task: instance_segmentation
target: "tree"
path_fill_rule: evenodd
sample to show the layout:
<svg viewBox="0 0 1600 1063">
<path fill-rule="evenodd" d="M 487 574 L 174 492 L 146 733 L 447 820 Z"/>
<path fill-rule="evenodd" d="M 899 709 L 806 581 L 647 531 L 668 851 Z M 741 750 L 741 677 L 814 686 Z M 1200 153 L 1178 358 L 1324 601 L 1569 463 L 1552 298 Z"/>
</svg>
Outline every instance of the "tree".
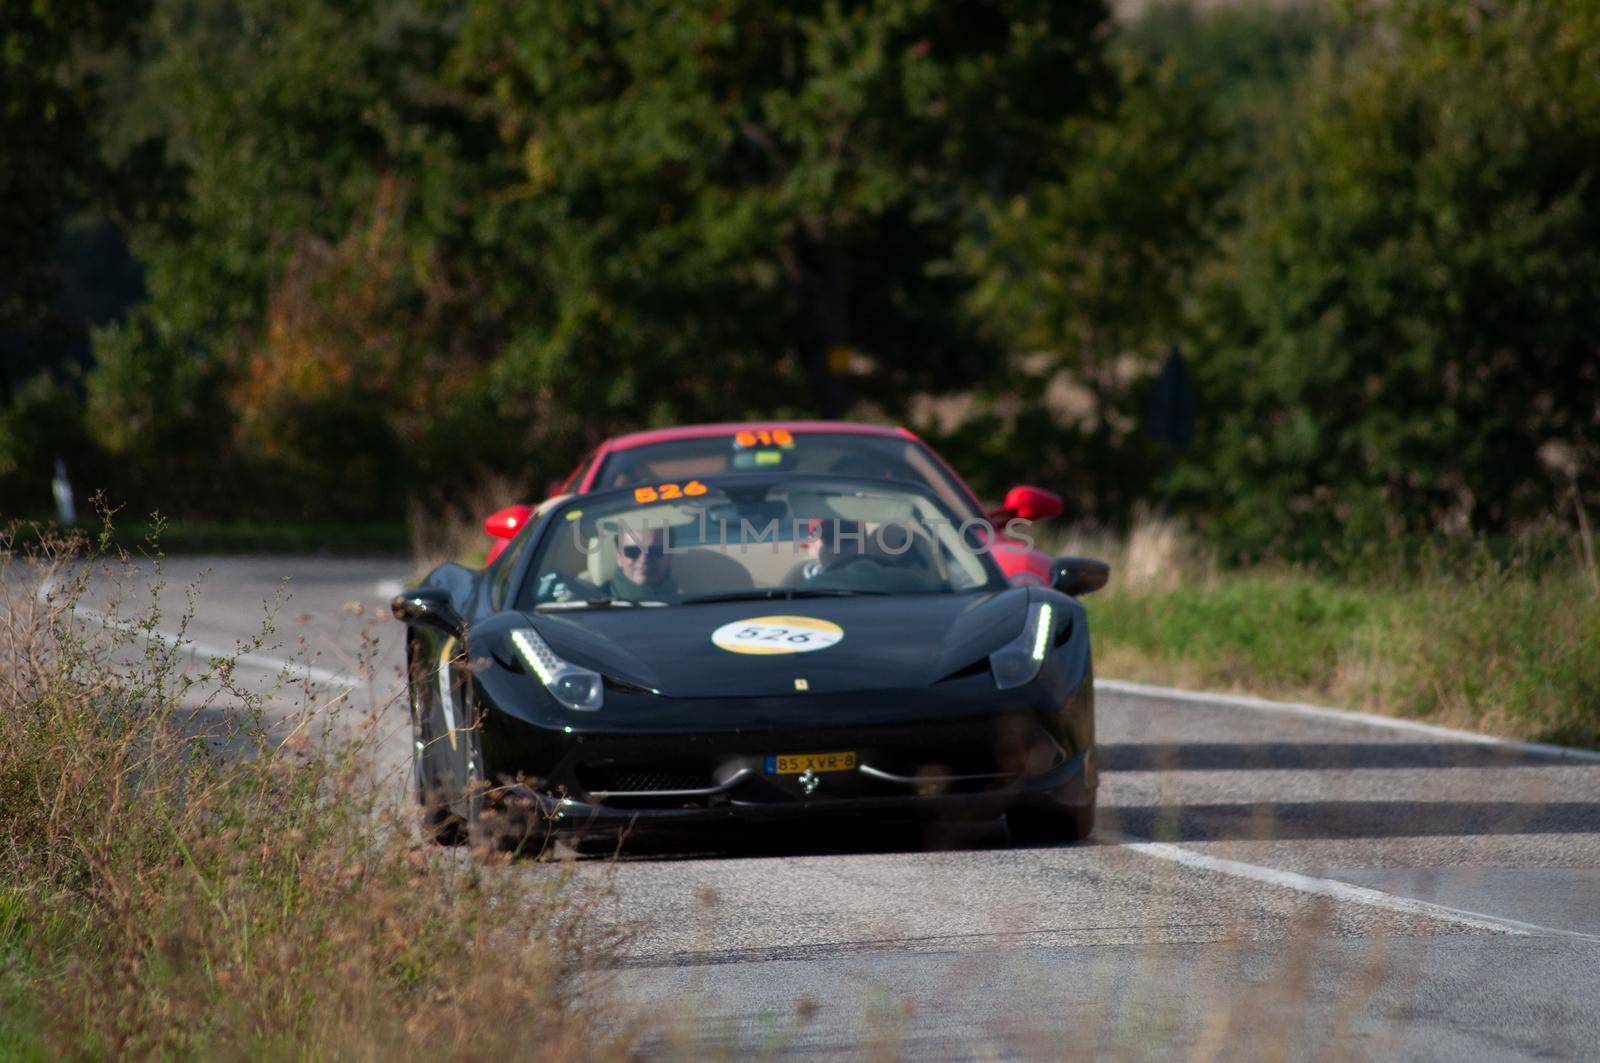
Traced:
<svg viewBox="0 0 1600 1063">
<path fill-rule="evenodd" d="M 118 65 L 126 61 L 126 37 L 147 11 L 146 0 L 36 0 L 0 6 L 0 279 L 0 507 L 10 516 L 47 512 L 53 463 L 64 459 L 73 475 L 92 475 L 98 460 L 84 433 L 81 374 L 88 360 L 88 325 L 115 317 L 139 292 L 138 275 L 112 222 L 140 193 L 138 144 L 121 157 L 108 156 L 101 141 L 106 115 L 116 101 Z"/>
<path fill-rule="evenodd" d="M 1106 14 L 1099 3 L 1056 4 L 1043 1 L 739 4 L 710 0 L 617 4 L 567 0 L 484 0 L 470 5 L 457 57 L 455 84 L 491 109 L 510 157 L 518 161 L 485 221 L 501 234 L 504 263 L 548 300 L 514 328 L 501 380 L 508 393 L 557 394 L 592 434 L 626 422 L 726 415 L 749 408 L 839 415 L 854 400 L 898 411 L 912 389 L 956 387 L 983 370 L 985 347 L 956 312 L 964 280 L 944 264 L 980 192 L 1026 189 L 1041 175 L 1052 131 L 1062 117 L 1083 108 L 1101 76 L 1097 36 Z"/>
<path fill-rule="evenodd" d="M 1592 501 L 1600 487 L 1600 223 L 1600 88 L 1592 74 L 1600 45 L 1600 13 L 1587 3 L 1516 0 L 1476 5 L 1410 0 L 1379 9 L 1379 32 L 1347 60 L 1324 59 L 1304 86 L 1298 114 L 1274 166 L 1264 167 L 1248 201 L 1241 231 L 1206 287 L 1207 335 L 1196 367 L 1211 416 L 1182 482 L 1218 537 L 1247 553 L 1310 540 L 1411 531 L 1502 532 L 1554 510 L 1576 483 Z"/>
<path fill-rule="evenodd" d="M 982 433 L 1005 440 L 1005 447 L 1048 462 L 1046 472 L 1073 497 L 1089 499 L 1088 514 L 1110 523 L 1120 519 L 1149 484 L 1148 454 L 1140 442 L 1140 395 L 1156 359 L 1185 328 L 1184 313 L 1192 272 L 1212 247 L 1220 223 L 1218 208 L 1235 175 L 1226 155 L 1228 132 L 1215 113 L 1210 85 L 1178 75 L 1171 64 L 1153 66 L 1124 52 L 1119 90 L 1095 113 L 1067 120 L 1055 142 L 1062 175 L 1025 195 L 986 201 L 986 229 L 967 243 L 965 263 L 978 279 L 968 305 L 1013 351 L 1034 352 L 1014 361 L 1011 375 L 990 388 L 1009 409 L 1007 428 L 985 423 Z M 1050 409 L 1051 391 L 1077 389 L 1076 409 Z"/>
<path fill-rule="evenodd" d="M 130 125 L 153 124 L 184 181 L 169 211 L 150 214 L 135 236 L 152 297 L 133 321 L 100 335 L 91 420 L 106 447 L 143 469 L 162 467 L 140 425 L 162 425 L 229 470 L 208 504 L 216 508 L 222 495 L 308 514 L 376 512 L 419 481 L 451 490 L 496 465 L 532 486 L 565 469 L 596 436 L 643 423 L 763 414 L 900 409 L 909 390 L 957 387 L 984 372 L 986 347 L 958 311 L 966 280 L 947 260 L 980 192 L 1026 190 L 1044 171 L 1050 136 L 1062 117 L 1085 106 L 1101 74 L 1099 2 L 893 0 L 876 4 L 732 5 L 696 0 L 626 4 L 495 0 L 391 5 L 327 0 L 155 0 L 148 60 L 124 112 Z"/>
<path fill-rule="evenodd" d="M 393 514 L 417 473 L 428 472 L 439 409 L 489 363 L 491 352 L 474 346 L 471 274 L 455 268 L 466 257 L 483 127 L 432 83 L 449 40 L 440 20 L 403 6 L 321 0 L 159 0 L 148 26 L 145 62 L 120 114 L 128 125 L 155 129 L 166 148 L 165 166 L 180 175 L 177 193 L 134 227 L 134 241 L 152 297 L 126 324 L 101 332 L 90 382 L 91 423 L 101 444 L 122 462 L 121 486 L 141 502 L 181 513 L 346 518 Z"/>
<path fill-rule="evenodd" d="M 59 246 L 68 218 L 103 187 L 107 178 L 93 133 L 102 102 L 98 82 L 84 60 L 86 52 L 109 41 L 139 17 L 142 4 L 112 0 L 43 0 L 0 7 L 0 262 L 0 354 L 0 403 L 22 379 L 52 366 L 60 349 L 70 340 L 59 314 Z"/>
</svg>

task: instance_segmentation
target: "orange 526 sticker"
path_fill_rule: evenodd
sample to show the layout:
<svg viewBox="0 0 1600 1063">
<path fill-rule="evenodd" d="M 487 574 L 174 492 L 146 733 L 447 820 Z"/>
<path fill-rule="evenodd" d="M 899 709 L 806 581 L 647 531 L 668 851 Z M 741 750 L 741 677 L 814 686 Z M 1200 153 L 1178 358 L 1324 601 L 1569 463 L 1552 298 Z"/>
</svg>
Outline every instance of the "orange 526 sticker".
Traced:
<svg viewBox="0 0 1600 1063">
<path fill-rule="evenodd" d="M 634 494 L 637 502 L 644 503 L 672 500 L 687 496 L 691 497 L 705 494 L 709 488 L 698 480 L 692 480 L 685 484 L 667 483 L 636 488 Z"/>
</svg>

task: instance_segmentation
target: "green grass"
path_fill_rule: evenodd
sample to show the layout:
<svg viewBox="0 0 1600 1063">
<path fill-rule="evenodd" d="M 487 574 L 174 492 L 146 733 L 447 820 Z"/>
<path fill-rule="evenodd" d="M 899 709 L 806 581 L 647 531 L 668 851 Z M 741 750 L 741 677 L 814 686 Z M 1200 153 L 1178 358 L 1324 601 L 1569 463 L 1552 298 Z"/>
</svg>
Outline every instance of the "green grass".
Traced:
<svg viewBox="0 0 1600 1063">
<path fill-rule="evenodd" d="M 1578 551 L 1565 563 L 1524 564 L 1457 550 L 1338 575 L 1307 568 L 1272 566 L 1231 570 L 1201 563 L 1183 546 L 1152 579 L 1114 579 L 1106 591 L 1087 600 L 1101 675 L 1179 685 L 1290 697 L 1429 720 L 1527 739 L 1600 749 L 1600 594 Z M 1115 545 L 1101 548 L 1140 568 L 1135 548 Z"/>
<path fill-rule="evenodd" d="M 1312 579 L 1247 572 L 1221 578 L 1202 586 L 1186 586 L 1155 593 L 1111 592 L 1088 601 L 1096 643 L 1117 652 L 1132 652 L 1158 660 L 1185 662 L 1225 685 L 1251 681 L 1276 689 L 1312 686 L 1338 671 L 1341 655 L 1359 642 L 1391 604 L 1389 597 Z"/>
</svg>

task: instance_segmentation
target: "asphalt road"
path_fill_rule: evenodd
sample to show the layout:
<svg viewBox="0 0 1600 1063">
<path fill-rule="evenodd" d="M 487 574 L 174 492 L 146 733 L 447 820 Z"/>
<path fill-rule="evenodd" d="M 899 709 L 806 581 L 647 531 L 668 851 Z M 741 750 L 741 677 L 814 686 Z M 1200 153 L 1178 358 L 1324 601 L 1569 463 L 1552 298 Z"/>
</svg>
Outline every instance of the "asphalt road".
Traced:
<svg viewBox="0 0 1600 1063">
<path fill-rule="evenodd" d="M 1347 716 L 1101 687 L 1098 714 L 1102 775 L 1100 827 L 1088 845 L 1013 848 L 998 824 L 953 836 L 892 835 L 844 840 L 765 836 L 717 853 L 673 851 L 578 863 L 578 877 L 601 895 L 597 915 L 631 934 L 618 963 L 598 977 L 632 1009 L 655 1011 L 659 1055 L 770 1052 L 964 1059 L 1156 1056 L 1489 1059 L 1596 1057 L 1600 1046 L 1600 757 L 1569 757 Z M 218 558 L 169 560 L 161 631 L 175 632 L 188 581 L 208 569 L 186 634 L 203 655 L 253 637 L 281 589 L 270 635 L 242 664 L 258 683 L 292 679 L 277 697 L 286 712 L 298 698 L 345 695 L 378 715 L 387 761 L 398 769 L 407 753 L 396 625 L 385 606 L 407 567 L 384 561 Z M 550 866 L 528 863 L 514 873 L 551 875 Z"/>
</svg>

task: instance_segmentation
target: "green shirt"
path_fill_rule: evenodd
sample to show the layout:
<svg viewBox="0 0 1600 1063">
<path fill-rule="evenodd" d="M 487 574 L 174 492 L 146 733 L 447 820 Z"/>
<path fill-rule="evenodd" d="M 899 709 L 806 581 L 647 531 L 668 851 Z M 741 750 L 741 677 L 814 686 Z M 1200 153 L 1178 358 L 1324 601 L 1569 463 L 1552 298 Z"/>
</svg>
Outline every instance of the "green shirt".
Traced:
<svg viewBox="0 0 1600 1063">
<path fill-rule="evenodd" d="M 660 581 L 654 584 L 641 585 L 631 582 L 618 571 L 611 576 L 604 588 L 605 595 L 615 600 L 630 601 L 643 601 L 650 600 L 670 602 L 679 596 L 679 589 L 669 571 Z"/>
</svg>

